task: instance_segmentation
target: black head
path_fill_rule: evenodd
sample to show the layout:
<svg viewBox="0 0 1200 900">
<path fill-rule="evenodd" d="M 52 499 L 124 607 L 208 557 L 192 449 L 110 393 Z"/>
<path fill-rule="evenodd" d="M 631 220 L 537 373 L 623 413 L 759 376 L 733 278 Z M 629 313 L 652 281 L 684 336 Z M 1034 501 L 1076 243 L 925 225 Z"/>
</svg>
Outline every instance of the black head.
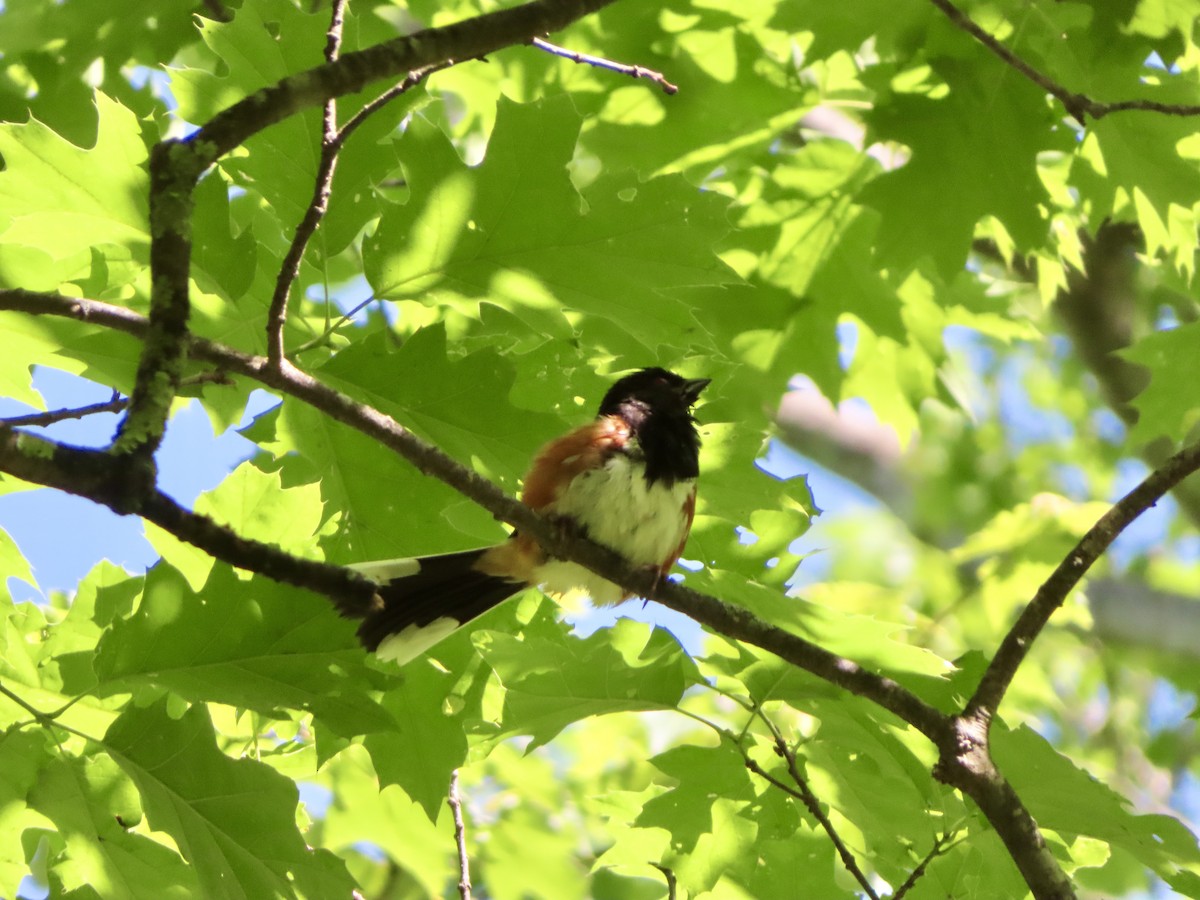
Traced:
<svg viewBox="0 0 1200 900">
<path fill-rule="evenodd" d="M 648 481 L 665 480 L 668 484 L 678 480 L 697 477 L 698 469 L 699 438 L 690 409 L 711 379 L 687 379 L 665 369 L 655 367 L 639 370 L 618 380 L 605 395 L 598 412 L 602 416 L 618 416 L 629 423 L 646 458 L 646 476 Z"/>
<path fill-rule="evenodd" d="M 618 380 L 607 392 L 600 406 L 599 415 L 621 415 L 631 421 L 660 413 L 668 415 L 690 415 L 689 411 L 703 389 L 710 383 L 710 379 L 686 379 L 670 371 L 657 367 L 639 370 Z"/>
</svg>

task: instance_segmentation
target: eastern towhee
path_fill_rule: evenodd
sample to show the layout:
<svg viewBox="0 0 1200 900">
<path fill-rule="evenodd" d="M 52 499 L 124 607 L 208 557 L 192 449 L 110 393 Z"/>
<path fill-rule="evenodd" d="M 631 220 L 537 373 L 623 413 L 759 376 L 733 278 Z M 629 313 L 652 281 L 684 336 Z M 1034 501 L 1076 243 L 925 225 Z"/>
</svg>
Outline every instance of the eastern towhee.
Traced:
<svg viewBox="0 0 1200 900">
<path fill-rule="evenodd" d="M 616 551 L 636 565 L 656 567 L 664 576 L 681 555 L 693 521 L 700 440 L 690 409 L 710 379 L 687 379 L 661 368 L 646 368 L 619 379 L 605 395 L 595 419 L 542 447 L 524 480 L 522 502 L 538 512 L 563 519 L 595 541 Z M 362 563 L 351 567 L 379 583 L 383 607 L 367 617 L 357 632 L 364 646 L 402 664 L 414 658 L 457 629 L 527 586 L 539 586 L 551 595 L 586 592 L 597 605 L 613 605 L 631 597 L 625 590 L 577 564 L 549 557 L 533 539 L 516 532 L 503 543 L 486 548 L 427 557 Z"/>
</svg>

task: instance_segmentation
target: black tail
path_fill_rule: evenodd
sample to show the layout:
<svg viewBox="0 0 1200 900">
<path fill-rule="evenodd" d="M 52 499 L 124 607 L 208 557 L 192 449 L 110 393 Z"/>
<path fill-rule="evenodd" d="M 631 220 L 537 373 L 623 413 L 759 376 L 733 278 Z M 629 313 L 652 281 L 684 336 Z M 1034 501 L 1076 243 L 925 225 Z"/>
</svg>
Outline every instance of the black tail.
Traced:
<svg viewBox="0 0 1200 900">
<path fill-rule="evenodd" d="M 384 602 L 384 608 L 366 617 L 357 633 L 364 646 L 374 652 L 387 637 L 401 635 L 397 646 L 388 648 L 387 656 L 402 663 L 416 656 L 445 636 L 524 588 L 523 584 L 481 572 L 472 568 L 487 548 L 416 559 L 419 571 L 392 580 L 382 585 L 378 593 Z"/>
</svg>

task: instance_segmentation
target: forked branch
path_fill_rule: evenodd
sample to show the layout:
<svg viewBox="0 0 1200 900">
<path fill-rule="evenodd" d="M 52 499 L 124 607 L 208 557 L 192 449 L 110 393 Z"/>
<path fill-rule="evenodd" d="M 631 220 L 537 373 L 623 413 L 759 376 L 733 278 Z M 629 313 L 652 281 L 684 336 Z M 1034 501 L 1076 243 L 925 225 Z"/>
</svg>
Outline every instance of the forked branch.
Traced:
<svg viewBox="0 0 1200 900">
<path fill-rule="evenodd" d="M 1171 457 L 1119 501 L 1092 526 L 1042 585 L 1003 640 L 964 711 L 964 716 L 990 721 L 1021 664 L 1052 615 L 1064 602 L 1070 592 L 1093 564 L 1099 559 L 1120 533 L 1176 485 L 1200 468 L 1200 442 L 1183 449 Z"/>
<path fill-rule="evenodd" d="M 657 577 L 604 547 L 555 527 L 491 482 L 420 439 L 387 416 L 332 389 L 291 366 L 274 368 L 265 357 L 247 355 L 215 342 L 190 337 L 187 350 L 191 358 L 210 362 L 233 374 L 245 376 L 306 403 L 396 452 L 424 473 L 441 480 L 500 519 L 532 536 L 556 557 L 577 562 L 637 595 L 650 597 L 723 635 L 753 644 L 844 689 L 875 702 L 927 736 L 939 748 L 946 763 L 940 776 L 975 800 L 996 829 L 1038 899 L 1073 897 L 1063 873 L 1016 793 L 990 763 L 985 740 L 973 748 L 969 766 L 954 755 L 960 741 L 960 717 L 947 716 L 898 683 L 756 617 L 746 610 Z M 146 319 L 129 310 L 99 302 L 20 290 L 0 290 L 0 308 L 85 320 L 144 338 L 150 332 Z M 261 572 L 252 559 L 236 564 Z M 0 470 L 10 470 L 8 460 L 0 453 Z"/>
<path fill-rule="evenodd" d="M 1058 100 L 1070 115 L 1082 125 L 1087 123 L 1088 118 L 1099 119 L 1114 113 L 1137 110 L 1176 116 L 1200 116 L 1200 105 L 1164 103 L 1147 99 L 1138 99 L 1107 103 L 1096 100 L 1084 94 L 1071 91 L 1014 53 L 1001 42 L 982 28 L 949 0 L 929 0 L 959 28 L 969 34 L 1005 63 Z"/>
<path fill-rule="evenodd" d="M 149 491 L 156 480 L 154 454 L 161 442 L 170 408 L 178 389 L 187 346 L 193 191 L 200 176 L 210 165 L 257 133 L 305 109 L 357 91 L 372 82 L 446 63 L 450 60 L 475 58 L 556 30 L 609 4 L 614 0 L 535 0 L 520 6 L 500 10 L 439 28 L 428 29 L 337 58 L 309 71 L 290 76 L 242 100 L 217 115 L 185 140 L 162 140 L 150 151 L 149 174 L 151 299 L 149 324 L 128 409 L 110 449 L 122 462 L 121 480 L 133 491 Z M 282 368 L 281 355 L 275 354 L 277 366 Z"/>
</svg>

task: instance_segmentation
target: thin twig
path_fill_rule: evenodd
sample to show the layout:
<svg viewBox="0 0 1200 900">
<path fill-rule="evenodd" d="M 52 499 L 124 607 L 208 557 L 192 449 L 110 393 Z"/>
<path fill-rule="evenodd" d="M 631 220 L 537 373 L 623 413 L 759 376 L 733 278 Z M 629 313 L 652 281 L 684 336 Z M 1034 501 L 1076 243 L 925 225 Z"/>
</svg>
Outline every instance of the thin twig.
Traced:
<svg viewBox="0 0 1200 900">
<path fill-rule="evenodd" d="M 935 840 L 930 850 L 908 877 L 894 893 L 889 900 L 901 900 L 916 884 L 924 874 L 932 860 L 944 852 L 952 835 L 948 833 L 944 833 Z"/>
<path fill-rule="evenodd" d="M 821 808 L 819 801 L 806 780 L 799 771 L 795 755 L 781 738 L 776 737 L 776 749 L 785 761 L 788 772 L 798 789 L 802 802 L 828 835 L 845 867 L 863 888 L 864 892 L 873 900 L 878 900 L 878 896 L 865 875 L 858 866 L 855 858 L 836 830 L 832 822 Z"/>
<path fill-rule="evenodd" d="M 319 170 L 313 199 L 295 235 L 279 274 L 268 318 L 269 326 L 273 320 L 277 329 L 274 339 L 268 331 L 268 351 L 283 353 L 282 329 L 286 319 L 286 306 L 292 283 L 298 275 L 300 266 L 307 244 L 327 209 L 330 187 L 337 156 L 347 141 L 368 118 L 392 101 L 406 93 L 433 73 L 456 65 L 458 61 L 451 59 L 410 72 L 402 81 L 389 88 L 363 106 L 339 129 L 330 136 L 326 120 L 326 135 L 322 147 L 322 166 L 328 161 L 328 171 Z M 372 296 L 342 315 L 318 335 L 286 353 L 286 358 L 293 359 L 301 353 L 321 345 L 343 324 L 376 298 Z"/>
<path fill-rule="evenodd" d="M 31 705 L 18 695 L 0 683 L 0 695 L 3 695 L 26 711 L 37 723 L 44 726 L 53 723 L 53 718 L 47 714 L 42 712 Z"/>
<path fill-rule="evenodd" d="M 1004 638 L 963 713 L 964 718 L 990 722 L 1018 669 L 1053 613 L 1062 605 L 1073 588 L 1122 531 L 1177 484 L 1200 468 L 1200 442 L 1181 450 L 1152 472 L 1136 487 L 1120 500 L 1093 525 L 1041 586 Z"/>
<path fill-rule="evenodd" d="M 448 802 L 452 812 L 454 827 L 454 834 L 458 856 L 460 879 L 458 885 L 460 900 L 471 900 L 472 890 L 469 868 L 469 858 L 467 848 L 462 803 L 459 791 L 459 771 L 456 769 L 451 772 L 448 798 Z"/>
<path fill-rule="evenodd" d="M 1095 100 L 1083 94 L 1072 92 L 1015 54 L 948 0 L 929 0 L 958 27 L 972 36 L 1004 62 L 1061 102 L 1068 113 L 1081 124 L 1086 124 L 1087 118 L 1098 119 L 1113 113 L 1134 110 L 1148 111 L 1177 116 L 1191 116 L 1200 115 L 1200 105 L 1172 104 L 1143 99 L 1106 103 Z"/>
<path fill-rule="evenodd" d="M 318 193 L 322 190 L 319 172 L 317 190 L 304 220 L 298 228 L 289 254 L 296 253 L 288 287 L 282 294 L 284 306 L 280 314 L 286 319 L 286 304 L 291 282 L 297 277 L 305 246 L 326 210 L 329 184 L 332 178 L 332 163 L 349 138 L 369 118 L 393 100 L 403 95 L 432 74 L 457 64 L 457 60 L 451 59 L 411 72 L 399 83 L 389 88 L 359 109 L 345 124 L 323 143 L 322 162 L 328 154 L 331 161 L 329 176 L 324 188 L 325 203 L 317 214 Z M 286 358 L 292 359 L 307 350 L 322 345 L 339 327 L 376 298 L 372 296 L 341 316 L 332 324 L 327 324 L 321 334 L 303 343 L 286 354 Z M 277 282 L 276 299 L 280 296 L 281 287 Z M 282 352 L 282 337 L 277 345 Z M 280 279 L 285 274 L 281 268 Z M 268 342 L 269 349 L 275 345 Z"/>
<path fill-rule="evenodd" d="M 291 359 L 308 350 L 324 345 L 332 335 L 345 323 L 349 321 L 366 307 L 378 299 L 372 295 L 342 314 L 336 321 L 326 326 L 320 334 L 297 346 L 287 353 L 287 358 Z"/>
<path fill-rule="evenodd" d="M 332 183 L 338 156 L 350 136 L 376 112 L 420 83 L 431 74 L 457 64 L 456 60 L 451 59 L 411 72 L 400 82 L 389 88 L 362 107 L 340 128 L 336 128 L 336 100 L 330 100 L 325 105 L 321 154 L 312 199 L 295 233 L 279 272 L 267 318 L 267 337 L 268 357 L 276 366 L 284 356 L 283 330 L 286 323 L 289 295 L 299 271 L 308 244 L 328 209 Z M 299 353 L 323 343 L 333 331 L 365 305 L 368 300 L 324 330 L 322 334 L 285 355 L 292 359 Z M 335 19 L 339 13 L 335 7 Z"/>
<path fill-rule="evenodd" d="M 530 43 L 536 48 L 576 63 L 588 65 L 626 75 L 638 79 L 645 79 L 658 84 L 664 93 L 672 96 L 678 92 L 678 86 L 668 81 L 662 73 L 637 65 L 622 64 L 606 58 L 578 52 L 552 43 L 541 38 L 533 38 Z"/>
<path fill-rule="evenodd" d="M 0 419 L 0 427 L 43 427 L 66 420 L 78 419 L 97 414 L 118 412 L 127 406 L 128 399 L 120 396 L 115 390 L 110 400 L 80 407 L 66 408 L 39 413 L 8 417 Z"/>
<path fill-rule="evenodd" d="M 332 97 L 324 103 L 323 112 L 321 149 L 312 198 L 295 232 L 278 274 L 266 321 L 266 340 L 269 359 L 272 365 L 279 366 L 284 356 L 284 334 L 289 296 L 300 269 L 306 248 L 328 208 L 340 144 L 336 142 L 337 134 L 337 99 Z M 331 63 L 337 60 L 341 47 L 345 8 L 348 0 L 333 0 L 325 53 L 326 60 Z"/>
<path fill-rule="evenodd" d="M 353 133 L 371 116 L 391 101 L 406 93 L 434 73 L 456 65 L 460 60 L 450 59 L 409 72 L 403 80 L 389 88 L 363 106 L 340 128 L 335 137 L 335 143 L 340 148 Z"/>
<path fill-rule="evenodd" d="M 120 396 L 115 389 L 110 400 L 84 406 L 9 417 L 0 419 L 0 427 L 14 428 L 23 427 L 44 427 L 63 421 L 77 419 L 98 414 L 119 412 L 128 406 L 129 398 Z M 217 370 L 181 379 L 180 387 L 205 383 L 232 384 L 227 373 Z"/>
<path fill-rule="evenodd" d="M 742 748 L 746 768 L 780 790 L 801 801 L 830 837 L 843 864 L 872 900 L 879 900 L 878 896 L 848 849 L 834 830 L 832 824 L 820 809 L 819 803 L 805 782 L 801 781 L 802 787 L 796 788 L 770 774 Z"/>
<path fill-rule="evenodd" d="M 767 717 L 761 706 L 756 704 L 753 711 L 771 732 L 776 752 L 785 762 L 788 773 L 797 787 L 793 789 L 766 773 L 749 756 L 743 747 L 743 755 L 747 762 L 747 767 L 801 801 L 827 834 L 834 846 L 846 869 L 860 885 L 871 900 L 879 900 L 878 895 L 858 865 L 854 856 L 841 838 L 832 822 L 821 808 L 819 800 L 798 768 L 795 755 L 774 722 Z"/>
<path fill-rule="evenodd" d="M 103 744 L 103 741 L 65 723 L 57 721 L 58 717 L 82 697 L 75 698 L 53 713 L 46 713 L 34 707 L 14 692 L 0 683 L 0 695 L 6 697 L 30 714 L 32 723 L 46 729 L 61 751 L 62 743 L 52 729 L 56 728 L 83 739 L 93 744 Z M 15 727 L 23 727 L 25 723 L 15 723 Z"/>
</svg>

